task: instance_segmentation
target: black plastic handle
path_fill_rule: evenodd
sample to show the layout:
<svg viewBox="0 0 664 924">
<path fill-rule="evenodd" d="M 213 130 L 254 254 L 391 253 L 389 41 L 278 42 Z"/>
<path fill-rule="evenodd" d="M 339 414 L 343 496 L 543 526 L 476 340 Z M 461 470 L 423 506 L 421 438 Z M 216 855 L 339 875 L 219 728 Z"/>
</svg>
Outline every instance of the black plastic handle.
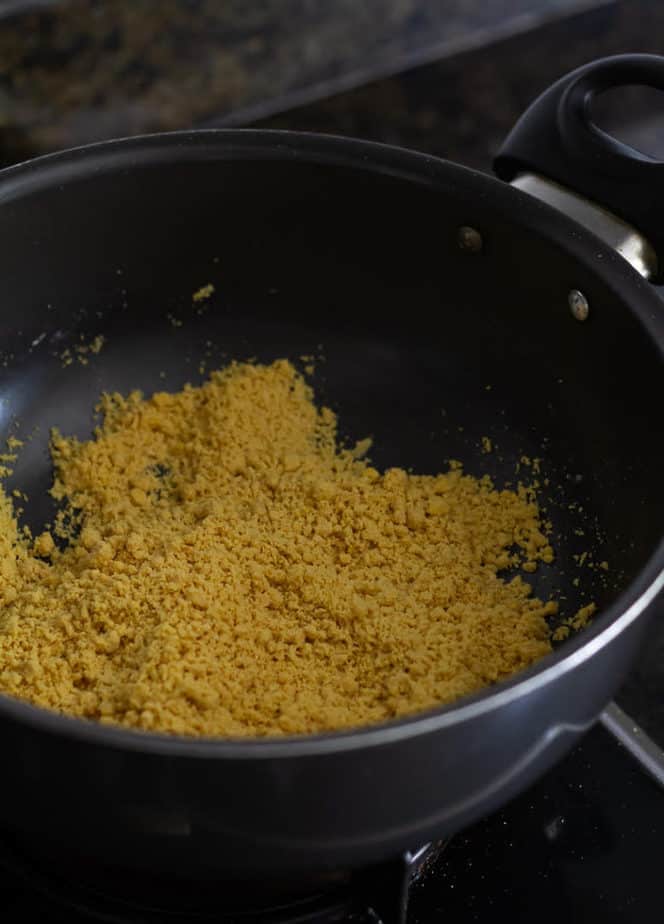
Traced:
<svg viewBox="0 0 664 924">
<path fill-rule="evenodd" d="M 539 174 L 560 184 L 611 211 L 638 230 L 653 245 L 660 267 L 664 267 L 664 163 L 635 150 L 605 133 L 592 122 L 591 108 L 594 97 L 600 92 L 620 86 L 641 85 L 664 90 L 664 56 L 630 54 L 601 59 L 579 68 L 558 81 L 531 104 L 506 139 L 494 162 L 495 173 L 502 179 L 509 181 L 524 172 Z"/>
</svg>

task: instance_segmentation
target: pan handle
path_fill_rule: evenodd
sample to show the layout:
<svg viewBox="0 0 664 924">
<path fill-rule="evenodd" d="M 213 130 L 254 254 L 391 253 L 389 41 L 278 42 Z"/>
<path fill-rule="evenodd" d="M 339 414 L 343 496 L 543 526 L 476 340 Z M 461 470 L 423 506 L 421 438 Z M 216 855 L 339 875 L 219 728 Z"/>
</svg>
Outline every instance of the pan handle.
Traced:
<svg viewBox="0 0 664 924">
<path fill-rule="evenodd" d="M 616 247 L 616 238 L 636 234 L 640 241 L 631 240 L 624 255 L 648 278 L 659 282 L 664 268 L 664 163 L 636 150 L 605 133 L 593 122 L 592 103 L 597 94 L 618 86 L 641 85 L 664 90 L 664 57 L 642 54 L 630 54 L 604 58 L 583 66 L 563 77 L 536 99 L 521 117 L 504 142 L 494 162 L 494 169 L 499 178 L 509 181 L 557 206 L 570 211 L 570 194 L 581 203 L 578 209 L 571 207 L 572 216 Z M 609 227 L 608 233 L 602 234 L 602 215 Z M 638 257 L 630 258 L 637 250 Z"/>
</svg>

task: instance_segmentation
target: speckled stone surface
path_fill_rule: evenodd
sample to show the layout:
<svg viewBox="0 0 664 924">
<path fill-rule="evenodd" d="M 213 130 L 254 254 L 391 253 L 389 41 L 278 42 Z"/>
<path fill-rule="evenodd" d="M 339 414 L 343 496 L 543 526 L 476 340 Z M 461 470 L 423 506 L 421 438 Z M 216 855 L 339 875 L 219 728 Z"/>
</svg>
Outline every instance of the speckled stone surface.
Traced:
<svg viewBox="0 0 664 924">
<path fill-rule="evenodd" d="M 628 52 L 664 53 L 664 3 L 659 0 L 622 0 L 541 27 L 481 49 L 477 49 L 352 91 L 257 123 L 263 127 L 321 131 L 361 137 L 410 147 L 463 163 L 481 170 L 490 170 L 494 154 L 511 126 L 532 100 L 559 76 L 597 57 Z M 605 127 L 620 127 L 623 138 L 642 147 L 664 150 L 664 111 L 648 94 L 636 94 L 608 107 Z"/>
<path fill-rule="evenodd" d="M 183 128 L 241 111 L 244 122 L 253 113 L 281 110 L 294 100 L 319 96 L 428 60 L 436 59 L 472 45 L 476 46 L 607 0 L 222 0 L 0 0 L 0 146 L 5 148 L 4 162 L 31 154 L 127 134 Z"/>
</svg>

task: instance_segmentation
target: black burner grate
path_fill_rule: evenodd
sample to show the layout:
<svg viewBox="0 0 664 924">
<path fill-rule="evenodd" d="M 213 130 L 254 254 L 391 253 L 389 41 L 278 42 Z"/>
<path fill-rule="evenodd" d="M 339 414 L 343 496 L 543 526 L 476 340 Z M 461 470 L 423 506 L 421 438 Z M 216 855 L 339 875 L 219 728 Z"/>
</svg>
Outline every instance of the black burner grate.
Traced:
<svg viewBox="0 0 664 924">
<path fill-rule="evenodd" d="M 0 866 L 11 880 L 17 898 L 23 889 L 48 911 L 49 924 L 60 924 L 60 917 L 69 924 L 78 924 L 72 913 L 87 922 L 97 921 L 109 924 L 230 924 L 373 924 L 405 924 L 410 886 L 441 848 L 441 844 L 429 845 L 371 869 L 350 873 L 339 873 L 329 878 L 325 888 L 285 899 L 252 884 L 208 884 L 204 891 L 194 884 L 164 885 L 164 898 L 160 900 L 154 897 L 159 891 L 152 882 L 149 895 L 143 896 L 134 889 L 120 897 L 117 891 L 100 887 L 101 876 L 93 885 L 81 880 L 80 875 L 60 873 L 55 865 L 29 857 L 19 845 L 7 838 L 0 845 Z M 3 913 L 2 894 L 0 890 L 0 918 L 11 921 Z"/>
</svg>

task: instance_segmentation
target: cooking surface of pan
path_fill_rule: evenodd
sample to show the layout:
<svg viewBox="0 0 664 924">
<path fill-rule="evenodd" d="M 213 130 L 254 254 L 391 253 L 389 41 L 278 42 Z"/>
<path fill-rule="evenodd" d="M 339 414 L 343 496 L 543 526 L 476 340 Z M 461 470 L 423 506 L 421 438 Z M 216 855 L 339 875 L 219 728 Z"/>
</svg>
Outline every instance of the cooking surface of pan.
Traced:
<svg viewBox="0 0 664 924">
<path fill-rule="evenodd" d="M 209 132 L 122 142 L 56 156 L 8 171 L 0 181 L 0 260 L 3 294 L 0 386 L 2 434 L 26 439 L 11 487 L 27 492 L 25 520 L 36 529 L 51 518 L 48 428 L 87 438 L 93 425 L 92 408 L 101 390 L 174 390 L 232 359 L 316 356 L 316 397 L 336 409 L 346 438 L 374 437 L 373 463 L 434 474 L 458 458 L 472 474 L 490 473 L 498 485 L 539 478 L 558 557 L 533 578 L 539 594 L 560 596 L 566 617 L 592 599 L 601 613 L 586 635 L 603 660 L 584 653 L 584 638 L 571 640 L 527 676 L 547 680 L 527 687 L 517 678 L 504 686 L 515 693 L 501 701 L 483 693 L 471 701 L 491 708 L 454 707 L 370 732 L 270 743 L 195 742 L 146 736 L 62 719 L 21 704 L 0 701 L 5 740 L 16 760 L 3 768 L 3 781 L 21 794 L 4 812 L 8 824 L 43 833 L 65 823 L 76 850 L 129 866 L 212 870 L 238 863 L 251 841 L 253 868 L 329 865 L 343 852 L 344 862 L 365 862 L 459 825 L 508 797 L 556 758 L 603 707 L 640 637 L 636 614 L 655 593 L 660 567 L 662 433 L 658 425 L 664 318 L 655 294 L 618 256 L 560 215 L 496 181 L 420 155 L 357 142 L 270 133 Z M 568 301 L 571 290 L 582 291 L 591 309 L 586 322 L 573 318 Z M 464 226 L 478 230 L 482 247 L 471 251 L 458 244 Z M 208 301 L 195 302 L 192 294 L 210 282 L 216 289 Z M 578 566 L 584 551 L 610 570 Z M 103 337 L 98 354 L 75 350 Z M 619 618 L 623 634 L 601 634 Z M 539 474 L 521 459 L 541 459 Z M 491 439 L 492 452 L 482 453 L 482 437 Z"/>
<path fill-rule="evenodd" d="M 6 225 L 2 389 L 5 432 L 29 438 L 9 486 L 27 492 L 26 521 L 37 531 L 55 512 L 47 493 L 52 476 L 47 449 L 50 426 L 86 438 L 92 433 L 94 404 L 102 390 L 176 390 L 234 359 L 316 358 L 315 393 L 339 413 L 343 437 L 373 436 L 372 461 L 381 468 L 395 465 L 435 474 L 456 458 L 473 474 L 490 474 L 499 485 L 539 481 L 542 501 L 552 519 L 557 558 L 553 567 L 542 566 L 535 580 L 540 592 L 560 595 L 565 616 L 591 600 L 608 602 L 643 559 L 629 523 L 648 530 L 650 499 L 639 490 L 648 458 L 643 451 L 624 453 L 626 426 L 634 449 L 647 431 L 653 387 L 629 353 L 643 335 L 636 322 L 601 294 L 584 287 L 583 273 L 543 252 L 546 242 L 526 241 L 507 213 L 498 220 L 478 213 L 479 201 L 401 178 L 318 164 L 304 152 L 256 164 L 193 158 L 188 168 L 179 163 L 142 167 L 139 143 L 131 170 L 95 170 L 39 195 L 40 220 L 36 229 L 29 223 L 30 195 L 4 208 L 17 210 Z M 585 324 L 574 320 L 568 306 L 568 292 L 583 286 L 589 294 L 592 313 Z M 480 253 L 459 247 L 459 230 L 474 221 L 485 238 Z M 208 300 L 195 301 L 192 294 L 210 282 L 216 289 Z M 577 565 L 585 551 L 589 565 L 607 561 L 609 571 Z M 97 354 L 86 349 L 100 335 L 104 344 Z M 482 437 L 491 440 L 492 452 L 482 453 Z M 173 138 L 161 152 L 179 150 Z"/>
</svg>

